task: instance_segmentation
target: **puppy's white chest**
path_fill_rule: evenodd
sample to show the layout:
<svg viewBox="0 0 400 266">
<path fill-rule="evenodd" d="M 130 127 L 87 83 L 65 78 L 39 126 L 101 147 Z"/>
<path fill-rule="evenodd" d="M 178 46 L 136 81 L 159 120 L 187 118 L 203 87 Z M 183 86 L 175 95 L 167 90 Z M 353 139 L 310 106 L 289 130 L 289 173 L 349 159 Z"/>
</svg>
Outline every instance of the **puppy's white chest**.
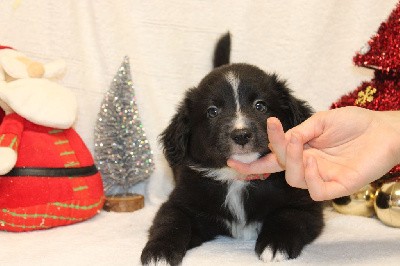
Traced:
<svg viewBox="0 0 400 266">
<path fill-rule="evenodd" d="M 251 223 L 249 224 L 234 222 L 226 221 L 226 224 L 229 229 L 231 233 L 232 237 L 239 239 L 246 240 L 256 240 L 261 229 L 262 224 L 258 222 Z"/>
<path fill-rule="evenodd" d="M 236 219 L 239 223 L 244 223 L 246 220 L 246 214 L 244 208 L 243 202 L 243 198 L 247 184 L 247 183 L 237 180 L 239 181 L 234 181 L 230 182 L 225 200 L 225 205 Z"/>
<path fill-rule="evenodd" d="M 246 197 L 246 187 L 250 184 L 245 181 L 239 180 L 242 176 L 232 169 L 227 167 L 219 169 L 208 169 L 192 166 L 191 167 L 192 169 L 203 172 L 207 176 L 219 181 L 228 183 L 228 188 L 225 200 L 224 205 L 231 213 L 234 219 L 233 221 L 225 220 L 225 224 L 230 231 L 233 237 L 246 240 L 256 239 L 261 229 L 261 223 L 257 222 L 251 223 L 247 223 L 246 213 L 244 207 L 244 197 Z"/>
<path fill-rule="evenodd" d="M 248 184 L 242 181 L 234 181 L 229 184 L 229 186 L 225 201 L 225 205 L 230 211 L 235 219 L 234 221 L 224 221 L 231 232 L 233 237 L 246 240 L 256 239 L 261 228 L 261 223 L 256 222 L 248 224 L 246 214 L 243 203 L 244 203 L 243 198 L 246 192 L 245 189 Z"/>
</svg>

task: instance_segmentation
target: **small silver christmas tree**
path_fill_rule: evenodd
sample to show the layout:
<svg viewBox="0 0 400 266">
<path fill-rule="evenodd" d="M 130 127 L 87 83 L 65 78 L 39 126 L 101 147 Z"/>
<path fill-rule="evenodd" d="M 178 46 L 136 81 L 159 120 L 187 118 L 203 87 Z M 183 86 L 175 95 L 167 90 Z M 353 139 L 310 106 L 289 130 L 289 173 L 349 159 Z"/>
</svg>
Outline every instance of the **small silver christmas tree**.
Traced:
<svg viewBox="0 0 400 266">
<path fill-rule="evenodd" d="M 130 71 L 129 58 L 125 57 L 112 82 L 110 88 L 106 93 L 102 103 L 95 127 L 94 137 L 95 141 L 94 155 L 97 166 L 102 175 L 105 193 L 108 197 L 119 194 L 128 194 L 133 185 L 149 177 L 154 169 L 153 155 L 142 124 L 139 117 L 139 112 L 136 102 L 133 84 Z"/>
</svg>

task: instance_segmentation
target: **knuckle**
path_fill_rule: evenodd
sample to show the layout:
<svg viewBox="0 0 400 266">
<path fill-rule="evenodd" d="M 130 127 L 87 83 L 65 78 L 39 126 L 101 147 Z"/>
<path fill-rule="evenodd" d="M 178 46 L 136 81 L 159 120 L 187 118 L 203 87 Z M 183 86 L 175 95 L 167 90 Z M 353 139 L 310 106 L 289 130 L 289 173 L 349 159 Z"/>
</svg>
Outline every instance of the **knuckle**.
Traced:
<svg viewBox="0 0 400 266">
<path fill-rule="evenodd" d="M 309 191 L 310 195 L 311 198 L 315 201 L 323 201 L 324 199 L 323 195 L 322 194 L 322 193 L 317 192 L 313 191 Z"/>
</svg>

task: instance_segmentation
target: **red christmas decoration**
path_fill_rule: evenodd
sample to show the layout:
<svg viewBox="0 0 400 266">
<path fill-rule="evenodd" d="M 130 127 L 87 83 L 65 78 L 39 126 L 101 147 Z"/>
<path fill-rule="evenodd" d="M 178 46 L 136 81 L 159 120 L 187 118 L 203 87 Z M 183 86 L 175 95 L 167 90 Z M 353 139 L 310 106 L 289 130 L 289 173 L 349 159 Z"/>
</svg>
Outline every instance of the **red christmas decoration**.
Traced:
<svg viewBox="0 0 400 266">
<path fill-rule="evenodd" d="M 0 177 L 0 230 L 11 231 L 26 231 L 49 228 L 62 225 L 67 225 L 85 220 L 97 214 L 104 201 L 102 181 L 100 175 L 95 166 L 91 154 L 74 129 L 70 128 L 62 130 L 41 126 L 30 122 L 17 114 L 13 113 L 5 116 L 0 128 L 0 147 L 10 147 L 18 152 L 19 156 L 14 168 L 8 173 Z"/>
<path fill-rule="evenodd" d="M 43 77 L 32 78 L 31 74 L 39 74 L 25 70 L 33 64 L 26 65 L 27 60 L 18 61 L 23 55 L 8 47 L 0 46 L 0 120 L 0 230 L 18 232 L 52 228 L 56 226 L 67 225 L 87 220 L 97 214 L 104 204 L 103 184 L 100 174 L 97 170 L 90 152 L 75 130 L 71 127 L 76 117 L 77 109 L 76 97 L 70 90 L 58 84 Z M 63 68 L 61 63 L 41 66 L 49 73 L 57 74 Z M 34 66 L 40 64 L 35 62 Z"/>
<path fill-rule="evenodd" d="M 331 105 L 331 109 L 347 106 L 357 106 L 373 110 L 385 111 L 396 110 L 400 110 L 400 16 L 400 2 L 392 12 L 387 20 L 381 24 L 376 34 L 369 40 L 367 44 L 363 46 L 353 59 L 354 63 L 358 66 L 374 69 L 374 77 L 371 81 L 362 83 L 357 89 L 342 97 L 336 102 Z M 398 165 L 375 183 L 390 182 L 388 181 L 400 180 L 400 165 Z"/>
<path fill-rule="evenodd" d="M 373 36 L 363 48 L 358 52 L 354 58 L 354 63 L 359 66 L 376 69 L 386 73 L 391 72 L 400 73 L 400 55 L 399 51 L 400 45 L 400 2 L 390 15 L 386 22 L 383 22 L 380 26 L 377 33 Z"/>
<path fill-rule="evenodd" d="M 368 82 L 364 82 L 355 90 L 346 95 L 341 97 L 338 101 L 332 104 L 331 108 L 337 108 L 347 106 L 357 106 L 373 110 L 385 111 L 394 110 L 400 110 L 400 75 L 389 75 L 385 73 L 379 72 L 376 71 L 375 76 L 372 80 Z"/>
</svg>

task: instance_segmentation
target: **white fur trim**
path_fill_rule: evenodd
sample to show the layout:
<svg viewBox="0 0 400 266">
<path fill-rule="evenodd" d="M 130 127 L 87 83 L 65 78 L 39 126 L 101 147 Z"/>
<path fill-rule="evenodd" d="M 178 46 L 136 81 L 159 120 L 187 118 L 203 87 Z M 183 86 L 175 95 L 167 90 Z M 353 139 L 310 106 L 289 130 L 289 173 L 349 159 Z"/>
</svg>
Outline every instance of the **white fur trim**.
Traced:
<svg viewBox="0 0 400 266">
<path fill-rule="evenodd" d="M 2 108 L 6 115 L 10 114 L 14 112 L 5 102 L 0 99 L 0 108 Z M 1 82 L 2 83 L 0 80 L 0 86 L 2 85 Z"/>
<path fill-rule="evenodd" d="M 270 247 L 266 247 L 260 256 L 260 259 L 264 262 L 279 262 L 284 261 L 288 259 L 287 255 L 280 251 L 277 251 L 275 255 L 275 257 L 272 250 Z"/>
<path fill-rule="evenodd" d="M 21 57 L 26 57 L 25 55 L 12 49 L 2 49 L 0 55 L 0 64 L 8 75 L 14 78 L 28 78 L 29 76 L 26 65 L 16 58 Z"/>
<path fill-rule="evenodd" d="M 17 154 L 13 149 L 6 147 L 0 147 L 0 175 L 4 175 L 8 173 L 14 167 L 17 160 Z"/>
<path fill-rule="evenodd" d="M 4 70 L 0 64 L 0 82 L 5 81 L 5 74 Z"/>
<path fill-rule="evenodd" d="M 46 78 L 53 79 L 57 79 L 61 77 L 65 72 L 66 68 L 66 64 L 64 60 L 60 59 L 44 64 L 45 72 L 43 77 Z"/>
<path fill-rule="evenodd" d="M 77 115 L 77 101 L 75 95 L 68 89 L 51 81 L 43 79 L 26 78 L 28 79 L 21 79 L 10 82 L 0 87 L 0 98 L 14 110 L 18 114 L 30 121 L 39 125 L 63 129 L 70 128 L 73 124 Z"/>
</svg>

